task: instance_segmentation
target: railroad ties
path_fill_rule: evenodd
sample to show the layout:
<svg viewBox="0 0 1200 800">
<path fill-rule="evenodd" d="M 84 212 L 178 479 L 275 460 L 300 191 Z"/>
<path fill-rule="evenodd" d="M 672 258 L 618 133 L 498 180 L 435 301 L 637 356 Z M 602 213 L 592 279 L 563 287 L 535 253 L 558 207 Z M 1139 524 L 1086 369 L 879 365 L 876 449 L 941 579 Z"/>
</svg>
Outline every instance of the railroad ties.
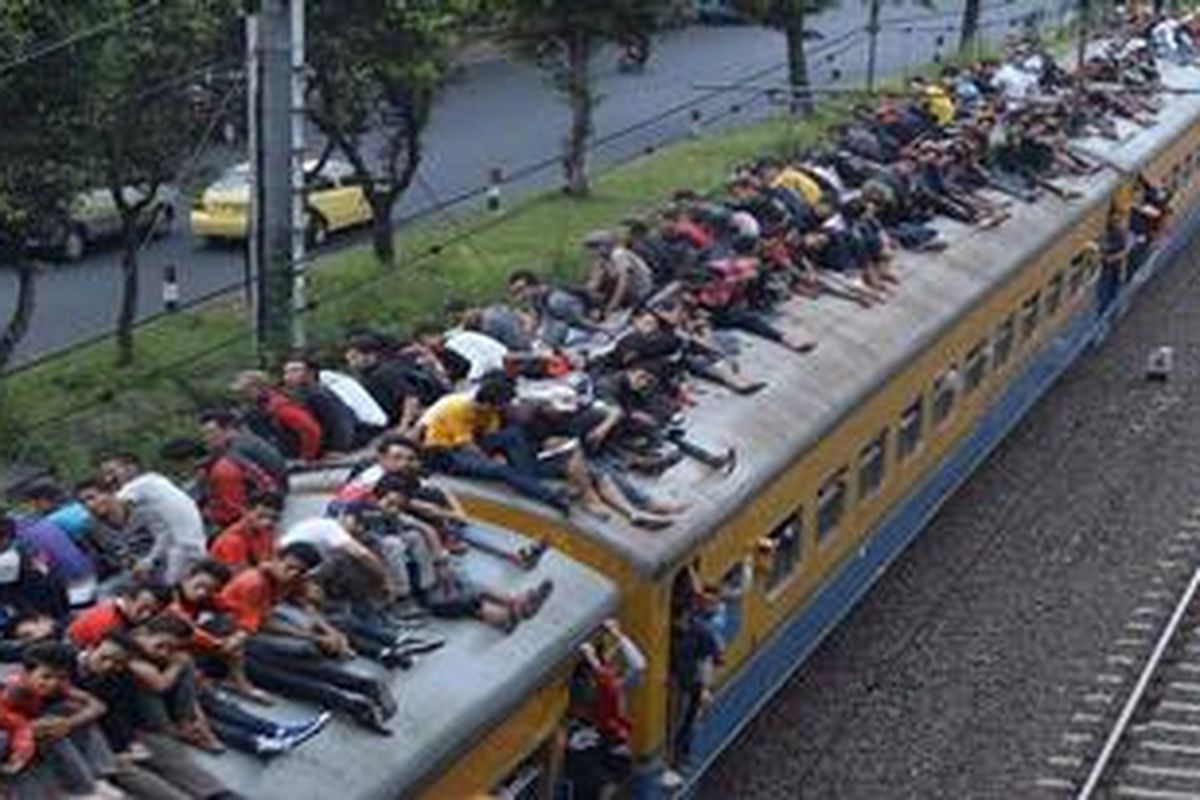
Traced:
<svg viewBox="0 0 1200 800">
<path fill-rule="evenodd" d="M 1048 757 L 1030 795 L 1048 798 L 1131 798 L 1143 800 L 1200 800 L 1200 505 L 1182 521 L 1179 531 L 1162 545 L 1152 583 L 1141 593 L 1140 602 L 1103 659 L 1092 687 L 1083 694 L 1055 753 Z"/>
</svg>

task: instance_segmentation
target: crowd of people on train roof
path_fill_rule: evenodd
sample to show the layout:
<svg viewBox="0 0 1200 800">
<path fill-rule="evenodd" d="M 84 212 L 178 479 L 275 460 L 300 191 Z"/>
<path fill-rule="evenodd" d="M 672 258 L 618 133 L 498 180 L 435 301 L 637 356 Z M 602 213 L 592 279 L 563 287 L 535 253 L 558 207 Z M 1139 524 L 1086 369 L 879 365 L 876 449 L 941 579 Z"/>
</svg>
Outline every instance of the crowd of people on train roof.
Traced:
<svg viewBox="0 0 1200 800">
<path fill-rule="evenodd" d="M 740 333 L 771 342 L 801 360 L 820 343 L 802 331 L 803 301 L 887 304 L 897 290 L 895 250 L 933 251 L 945 246 L 931 220 L 941 215 L 980 228 L 1003 224 L 1013 204 L 1074 196 L 1059 180 L 1099 167 L 1070 146 L 1077 136 L 1116 136 L 1115 119 L 1147 126 L 1160 104 L 1157 58 L 1187 63 L 1196 55 L 1195 25 L 1153 19 L 1069 72 L 1034 42 L 1013 47 L 1008 57 L 913 80 L 832 130 L 825 147 L 793 160 L 766 158 L 739 166 L 718 198 L 682 189 L 657 213 L 584 238 L 589 270 L 581 286 L 558 285 L 526 270 L 509 276 L 507 304 L 446 304 L 452 327 L 422 326 L 403 342 L 370 330 L 354 334 L 340 348 L 341 368 L 298 353 L 277 374 L 242 372 L 230 385 L 240 403 L 199 417 L 196 438 L 167 442 L 161 455 L 191 479 L 181 483 L 125 454 L 113 454 L 69 493 L 49 479 L 27 484 L 0 523 L 0 660 L 12 664 L 0 695 L 0 773 L 12 798 L 102 797 L 217 798 L 236 795 L 187 757 L 189 746 L 213 753 L 232 748 L 266 758 L 292 750 L 318 733 L 334 711 L 384 736 L 397 706 L 387 675 L 431 657 L 444 642 L 430 618 L 472 618 L 507 634 L 538 613 L 555 587 L 530 575 L 524 591 L 501 591 L 474 581 L 465 556 L 500 559 L 515 570 L 535 573 L 546 546 L 475 525 L 438 474 L 500 483 L 564 515 L 620 520 L 647 531 L 669 527 L 684 507 L 645 488 L 680 459 L 696 459 L 717 472 L 735 466 L 736 452 L 712 452 L 689 438 L 685 420 L 698 392 L 727 393 L 730 401 L 752 403 L 770 376 L 739 371 Z M 674 600 L 679 654 L 670 672 L 699 710 L 723 644 L 703 620 L 710 595 L 700 588 Z M 630 732 L 609 674 L 595 703 L 573 703 L 575 733 L 607 755 L 587 763 L 604 772 L 624 750 Z M 332 461 L 353 465 L 322 515 L 280 524 L 294 469 Z M 258 708 L 275 694 L 307 702 L 315 710 L 285 723 Z M 593 648 L 576 677 L 594 683 L 610 666 Z M 635 647 L 615 631 L 625 663 L 641 663 Z M 346 666 L 352 658 L 375 661 L 374 671 Z"/>
</svg>

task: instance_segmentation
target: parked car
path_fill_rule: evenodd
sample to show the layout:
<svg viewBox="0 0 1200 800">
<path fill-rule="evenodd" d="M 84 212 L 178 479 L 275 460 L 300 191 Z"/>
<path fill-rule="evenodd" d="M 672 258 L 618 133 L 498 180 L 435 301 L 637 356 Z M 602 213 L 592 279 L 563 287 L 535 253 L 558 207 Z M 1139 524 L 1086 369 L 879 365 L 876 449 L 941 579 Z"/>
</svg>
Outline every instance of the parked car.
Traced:
<svg viewBox="0 0 1200 800">
<path fill-rule="evenodd" d="M 47 221 L 44 232 L 31 245 L 31 250 L 69 262 L 80 262 L 95 246 L 116 241 L 122 233 L 122 220 L 111 192 L 106 188 L 95 188 L 80 193 L 73 199 L 67 218 Z M 169 233 L 174 221 L 177 192 L 174 187 L 160 187 L 152 204 L 143 211 L 141 219 L 141 231 L 143 235 L 161 237 Z M 145 196 L 145 188 L 129 186 L 123 190 L 126 201 L 131 205 L 140 202 Z"/>
<path fill-rule="evenodd" d="M 314 159 L 306 162 L 305 167 L 308 177 L 306 190 L 307 224 L 309 243 L 317 247 L 325 242 L 329 234 L 369 223 L 373 215 L 362 186 L 355 181 L 353 168 L 345 161 L 330 158 L 317 170 L 318 162 Z M 191 214 L 192 234 L 205 241 L 244 240 L 248 234 L 250 195 L 250 165 L 244 162 L 228 168 L 216 181 L 206 188 L 194 203 Z"/>
</svg>

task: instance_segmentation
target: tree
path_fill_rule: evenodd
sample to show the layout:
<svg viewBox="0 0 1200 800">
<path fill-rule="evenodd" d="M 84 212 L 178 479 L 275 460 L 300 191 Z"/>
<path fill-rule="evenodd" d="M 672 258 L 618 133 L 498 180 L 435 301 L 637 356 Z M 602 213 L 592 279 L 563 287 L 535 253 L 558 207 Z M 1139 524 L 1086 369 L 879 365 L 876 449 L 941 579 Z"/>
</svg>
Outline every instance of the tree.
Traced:
<svg viewBox="0 0 1200 800">
<path fill-rule="evenodd" d="M 37 265 L 31 254 L 31 243 L 47 238 L 54 221 L 64 218 L 83 179 L 77 152 L 79 112 L 83 101 L 82 76 L 76 71 L 68 49 L 48 51 L 47 46 L 65 40 L 76 28 L 76 20 L 86 15 L 89 0 L 54 4 L 55 8 L 39 0 L 9 0 L 0 6 L 0 51 L 8 59 L 0 70 L 0 108 L 9 109 L 0 131 L 0 235 L 0 264 L 10 265 L 17 275 L 16 307 L 0 331 L 0 374 L 27 332 L 35 309 Z M 42 54 L 25 62 L 19 54 Z"/>
<path fill-rule="evenodd" d="M 121 18 L 129 20 L 118 29 L 83 48 L 80 60 L 86 74 L 87 104 L 83 117 L 89 169 L 96 183 L 108 191 L 121 219 L 122 267 L 122 294 L 117 318 L 118 364 L 124 366 L 133 361 L 133 331 L 139 299 L 139 254 L 146 237 L 169 226 L 173 210 L 164 197 L 164 188 L 179 179 L 182 168 L 211 142 L 217 120 L 208 119 L 209 110 L 194 102 L 192 91 L 198 69 L 211 64 L 221 49 L 221 34 L 229 32 L 228 18 L 235 13 L 233 0 L 172 0 L 143 11 L 147 4 L 132 0 L 95 0 L 90 5 L 94 23 Z"/>
<path fill-rule="evenodd" d="M 595 91 L 591 61 L 604 43 L 647 42 L 649 36 L 668 17 L 673 5 L 670 0 L 503 0 L 499 4 L 502 35 L 517 54 L 531 60 L 547 73 L 566 100 L 570 111 L 570 124 L 563 151 L 565 190 L 573 196 L 586 196 L 590 190 L 587 172 L 587 150 L 594 129 L 593 118 L 599 99 Z"/>
<path fill-rule="evenodd" d="M 978 37 L 981 12 L 981 0 L 965 0 L 961 25 L 959 50 L 963 58 L 971 55 Z"/>
<path fill-rule="evenodd" d="M 395 262 L 392 209 L 412 183 L 423 158 L 422 135 L 428 123 L 435 94 L 447 77 L 459 30 L 477 7 L 476 0 L 410 0 L 401 4 L 391 0 L 309 0 L 307 28 L 320 34 L 308 37 L 306 57 L 310 71 L 307 89 L 307 105 L 311 121 L 350 164 L 373 212 L 373 248 L 381 263 L 390 266 Z"/>
<path fill-rule="evenodd" d="M 793 108 L 802 113 L 810 113 L 814 108 L 813 98 L 809 90 L 810 86 L 806 48 L 807 39 L 816 38 L 817 34 L 806 27 L 806 20 L 809 15 L 818 13 L 835 4 L 836 0 L 740 0 L 739 5 L 742 11 L 760 24 L 779 29 L 784 33 L 786 40 L 789 85 L 793 93 Z"/>
</svg>

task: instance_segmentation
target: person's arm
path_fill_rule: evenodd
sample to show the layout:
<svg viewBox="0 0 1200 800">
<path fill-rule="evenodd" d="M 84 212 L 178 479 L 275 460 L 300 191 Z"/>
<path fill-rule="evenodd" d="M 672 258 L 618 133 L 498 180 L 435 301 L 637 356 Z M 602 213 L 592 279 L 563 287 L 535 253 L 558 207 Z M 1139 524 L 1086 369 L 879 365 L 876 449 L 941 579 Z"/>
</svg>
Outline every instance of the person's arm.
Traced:
<svg viewBox="0 0 1200 800">
<path fill-rule="evenodd" d="M 280 424 L 294 432 L 297 438 L 300 456 L 303 460 L 310 461 L 317 460 L 321 454 L 321 446 L 322 432 L 319 424 L 312 415 L 299 406 L 288 403 L 280 403 L 275 411 L 275 415 Z"/>
<path fill-rule="evenodd" d="M 620 629 L 615 619 L 606 622 L 605 627 L 616 640 L 619 650 L 621 685 L 624 691 L 629 691 L 641 684 L 646 671 L 647 661 L 644 655 L 632 640 Z"/>
<path fill-rule="evenodd" d="M 167 667 L 161 669 L 156 665 L 144 659 L 132 659 L 129 664 L 129 670 L 136 680 L 139 686 L 157 694 L 165 693 L 176 684 L 191 661 L 190 655 L 181 652 L 173 654 Z"/>
<path fill-rule="evenodd" d="M 226 459 L 218 459 L 213 465 L 207 477 L 207 501 L 204 508 L 205 518 L 222 525 L 227 525 L 241 517 L 246 512 L 247 502 L 245 476 L 240 467 Z"/>
<path fill-rule="evenodd" d="M 598 446 L 606 440 L 621 421 L 626 416 L 618 404 L 604 404 L 605 418 L 586 434 L 586 440 L 588 444 L 594 447 Z"/>
<path fill-rule="evenodd" d="M 609 317 L 622 307 L 625 302 L 629 287 L 630 280 L 629 275 L 630 269 L 628 265 L 614 265 L 615 279 L 615 285 L 609 294 L 604 311 L 604 317 Z"/>
<path fill-rule="evenodd" d="M 413 391 L 404 395 L 398 415 L 398 419 L 394 428 L 398 433 L 405 434 L 418 430 L 417 425 L 423 411 L 419 397 Z"/>
<path fill-rule="evenodd" d="M 73 710 L 67 715 L 51 714 L 32 721 L 32 731 L 36 739 L 53 741 L 63 738 L 78 729 L 98 721 L 107 711 L 106 705 L 90 693 L 72 686 L 68 688 L 66 702 Z"/>
</svg>

